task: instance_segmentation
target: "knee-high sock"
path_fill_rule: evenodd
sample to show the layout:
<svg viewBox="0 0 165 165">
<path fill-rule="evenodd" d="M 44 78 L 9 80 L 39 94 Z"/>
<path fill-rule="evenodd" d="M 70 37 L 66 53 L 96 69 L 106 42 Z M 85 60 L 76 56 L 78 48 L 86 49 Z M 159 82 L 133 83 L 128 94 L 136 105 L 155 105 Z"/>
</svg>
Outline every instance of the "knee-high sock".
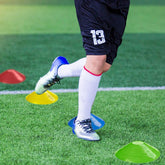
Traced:
<svg viewBox="0 0 165 165">
<path fill-rule="evenodd" d="M 58 75 L 60 78 L 69 77 L 79 77 L 84 66 L 86 61 L 86 57 L 81 59 L 80 59 L 73 63 L 64 65 L 61 65 L 58 70 Z"/>
<path fill-rule="evenodd" d="M 84 120 L 90 118 L 92 105 L 93 105 L 98 88 L 101 77 L 101 73 L 100 75 L 97 75 L 93 74 L 84 67 L 81 73 L 79 81 L 79 107 L 78 111 L 77 120 Z"/>
</svg>

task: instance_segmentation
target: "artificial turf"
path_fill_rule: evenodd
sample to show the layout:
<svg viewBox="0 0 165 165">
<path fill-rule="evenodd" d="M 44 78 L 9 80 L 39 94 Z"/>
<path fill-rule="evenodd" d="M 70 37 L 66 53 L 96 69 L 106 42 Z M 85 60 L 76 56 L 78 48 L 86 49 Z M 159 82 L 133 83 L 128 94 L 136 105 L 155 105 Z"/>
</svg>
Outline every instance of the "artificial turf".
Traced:
<svg viewBox="0 0 165 165">
<path fill-rule="evenodd" d="M 77 93 L 58 93 L 59 98 L 58 102 L 50 105 L 35 105 L 28 103 L 25 99 L 25 95 L 0 95 L 0 164 L 28 164 L 32 165 L 36 164 L 63 165 L 71 164 L 90 165 L 124 165 L 128 164 L 119 160 L 115 156 L 115 151 L 130 142 L 137 140 L 145 141 L 159 149 L 161 153 L 161 157 L 153 163 L 147 164 L 160 165 L 164 165 L 165 159 L 164 155 L 165 151 L 165 145 L 164 141 L 165 137 L 164 123 L 165 113 L 164 114 L 165 105 L 164 101 L 165 95 L 165 90 L 160 90 L 156 91 L 122 91 L 98 92 L 93 108 L 91 112 L 105 120 L 106 125 L 98 132 L 101 137 L 101 141 L 97 143 L 89 142 L 81 140 L 74 136 L 67 123 L 72 118 L 76 116 L 77 112 Z M 0 90 L 33 90 L 38 79 L 49 70 L 51 63 L 55 57 L 61 55 L 67 57 L 68 61 L 72 62 L 86 55 L 82 47 L 81 37 L 72 0 L 0 0 L 0 9 L 1 13 L 0 24 L 0 72 L 10 69 L 15 69 L 26 75 L 26 81 L 20 84 L 11 85 L 7 84 L 0 84 Z M 109 72 L 105 73 L 102 77 L 100 87 L 159 86 L 165 86 L 165 58 L 164 54 L 165 32 L 164 26 L 165 0 L 132 0 L 125 34 L 123 38 L 123 43 L 119 49 L 118 56 Z M 53 88 L 77 88 L 78 84 L 78 78 L 69 78 L 61 80 L 61 85 L 51 87 Z"/>
<path fill-rule="evenodd" d="M 89 165 L 93 164 L 100 165 L 104 164 L 109 165 L 125 165 L 128 163 L 125 163 L 115 157 L 115 152 L 120 148 L 132 141 L 143 141 L 152 145 L 159 149 L 161 153 L 161 157 L 154 162 L 148 164 L 159 165 L 163 165 L 165 158 L 163 153 L 165 152 L 164 143 L 165 125 L 164 120 L 165 112 L 164 114 L 165 104 L 164 99 L 165 95 L 165 91 L 138 91 L 98 92 L 93 108 L 92 113 L 102 118 L 106 123 L 104 127 L 96 132 L 101 136 L 101 141 L 97 142 L 90 142 L 79 139 L 74 135 L 72 133 L 71 129 L 67 124 L 70 119 L 76 116 L 77 112 L 77 93 L 58 93 L 59 101 L 54 104 L 42 106 L 29 103 L 25 100 L 25 95 L 1 95 L 1 106 L 0 135 L 1 139 L 0 144 L 0 160 L 1 164 L 58 164 L 74 164 Z"/>
<path fill-rule="evenodd" d="M 8 69 L 15 69 L 26 75 L 26 82 L 18 85 L 13 85 L 9 86 L 1 83 L 0 90 L 16 90 L 20 89 L 24 90 L 29 89 L 34 89 L 35 84 L 39 77 L 46 73 L 49 69 L 54 58 L 60 55 L 65 56 L 70 63 L 80 58 L 86 56 L 82 46 L 82 41 L 73 4 L 63 5 L 26 5 L 28 4 L 18 5 L 20 1 L 16 1 L 17 5 L 13 5 L 9 3 L 11 1 L 7 1 L 0 6 L 0 9 L 2 16 L 0 20 L 0 66 L 0 73 Z M 119 49 L 118 55 L 113 65 L 111 70 L 104 75 L 100 84 L 101 87 L 132 86 L 160 86 L 164 85 L 165 75 L 165 68 L 164 63 L 165 59 L 164 52 L 165 33 L 164 29 L 165 23 L 163 20 L 163 16 L 165 13 L 165 6 L 155 5 L 153 0 L 149 5 L 136 5 L 135 2 L 131 5 L 125 34 L 123 38 L 123 42 Z M 63 80 L 65 82 L 56 88 L 77 88 L 78 78 Z M 66 4 L 63 0 L 61 3 Z M 34 1 L 37 3 L 42 1 Z"/>
<path fill-rule="evenodd" d="M 1 35 L 0 38 L 0 58 L 1 72 L 2 72 L 8 69 L 13 69 L 17 70 L 22 73 L 26 75 L 26 81 L 20 84 L 15 85 L 1 84 L 0 86 L 0 90 L 30 90 L 34 89 L 35 85 L 38 80 L 40 76 L 44 75 L 50 68 L 51 64 L 55 57 L 62 55 L 66 57 L 70 63 L 80 58 L 85 57 L 85 53 L 81 45 L 81 36 L 78 34 L 53 34 L 47 35 L 41 34 L 43 35 Z M 118 56 L 113 65 L 110 71 L 104 74 L 100 83 L 100 87 L 116 87 L 139 86 L 163 86 L 165 81 L 165 67 L 164 62 L 165 60 L 163 43 L 165 42 L 165 34 L 125 34 L 123 44 L 119 49 Z M 60 85 L 54 86 L 50 89 L 61 88 L 78 88 L 78 78 L 69 78 L 62 80 Z"/>
</svg>

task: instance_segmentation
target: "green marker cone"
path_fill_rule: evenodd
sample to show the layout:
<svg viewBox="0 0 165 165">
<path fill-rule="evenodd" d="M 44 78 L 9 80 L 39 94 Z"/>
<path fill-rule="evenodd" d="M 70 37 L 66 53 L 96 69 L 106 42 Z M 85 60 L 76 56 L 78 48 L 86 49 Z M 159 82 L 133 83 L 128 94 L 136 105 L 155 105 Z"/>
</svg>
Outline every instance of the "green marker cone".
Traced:
<svg viewBox="0 0 165 165">
<path fill-rule="evenodd" d="M 146 143 L 140 141 L 137 141 L 130 143 L 126 145 L 117 151 L 116 154 L 115 154 L 118 159 L 128 162 L 133 163 L 146 163 L 154 161 L 159 158 L 160 154 L 159 150 L 158 150 L 154 147 Z"/>
</svg>

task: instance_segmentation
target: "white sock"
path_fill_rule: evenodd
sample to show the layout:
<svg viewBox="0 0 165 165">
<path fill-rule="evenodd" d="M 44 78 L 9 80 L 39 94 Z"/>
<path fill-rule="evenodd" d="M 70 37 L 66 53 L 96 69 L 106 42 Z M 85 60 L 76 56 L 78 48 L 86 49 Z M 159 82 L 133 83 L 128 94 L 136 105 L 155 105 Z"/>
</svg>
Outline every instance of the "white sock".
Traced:
<svg viewBox="0 0 165 165">
<path fill-rule="evenodd" d="M 81 59 L 80 59 L 77 61 L 73 63 L 69 64 L 61 65 L 58 70 L 58 75 L 60 78 L 69 77 L 79 77 L 84 66 L 86 61 L 86 57 Z"/>
<path fill-rule="evenodd" d="M 93 74 L 84 67 L 81 73 L 79 81 L 79 107 L 78 111 L 77 120 L 84 120 L 90 118 L 91 114 L 91 110 L 98 88 L 101 77 L 101 73 L 100 75 L 95 75 Z"/>
</svg>

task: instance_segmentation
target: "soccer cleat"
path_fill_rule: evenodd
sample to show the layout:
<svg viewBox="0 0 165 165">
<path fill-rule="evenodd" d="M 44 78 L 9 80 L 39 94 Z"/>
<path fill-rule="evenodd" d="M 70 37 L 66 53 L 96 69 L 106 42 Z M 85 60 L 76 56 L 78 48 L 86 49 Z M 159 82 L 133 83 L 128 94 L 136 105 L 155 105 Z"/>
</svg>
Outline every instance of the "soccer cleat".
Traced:
<svg viewBox="0 0 165 165">
<path fill-rule="evenodd" d="M 61 78 L 58 75 L 58 70 L 60 66 L 65 64 L 69 64 L 65 57 L 60 56 L 56 58 L 53 62 L 50 70 L 47 74 L 40 78 L 36 85 L 35 90 L 35 91 L 37 94 L 41 94 L 45 92 L 47 90 L 53 85 L 56 83 L 60 83 L 59 82 Z"/>
<path fill-rule="evenodd" d="M 91 123 L 91 119 L 85 119 L 87 120 L 78 121 L 80 120 L 75 120 L 75 121 L 74 125 L 73 130 L 77 136 L 79 138 L 90 141 L 99 141 L 100 139 L 99 135 L 93 130 Z"/>
</svg>

